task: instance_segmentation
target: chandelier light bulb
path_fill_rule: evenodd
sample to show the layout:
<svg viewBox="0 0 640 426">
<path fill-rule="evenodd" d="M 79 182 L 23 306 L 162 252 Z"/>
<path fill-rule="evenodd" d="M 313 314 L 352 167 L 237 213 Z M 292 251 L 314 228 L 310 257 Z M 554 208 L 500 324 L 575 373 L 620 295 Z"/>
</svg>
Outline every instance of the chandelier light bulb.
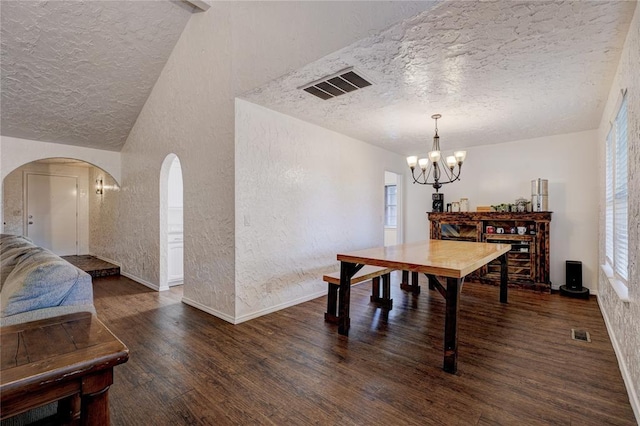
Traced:
<svg viewBox="0 0 640 426">
<path fill-rule="evenodd" d="M 441 156 L 441 155 L 440 151 L 432 151 L 428 153 L 428 156 L 430 160 L 432 163 L 436 163 L 440 160 Z"/>
<path fill-rule="evenodd" d="M 455 156 L 447 156 L 446 159 L 447 166 L 451 169 L 452 169 L 456 166 L 457 162 Z"/>
<path fill-rule="evenodd" d="M 466 151 L 455 151 L 454 153 L 455 159 L 456 159 L 458 163 L 462 163 L 465 160 L 466 156 Z"/>
<path fill-rule="evenodd" d="M 429 164 L 429 160 L 426 158 L 421 158 L 419 161 L 419 165 L 420 167 L 423 171 L 426 170 Z"/>
<path fill-rule="evenodd" d="M 406 158 L 406 159 L 408 166 L 412 169 L 414 169 L 418 162 L 418 157 L 416 156 L 410 156 Z"/>
</svg>

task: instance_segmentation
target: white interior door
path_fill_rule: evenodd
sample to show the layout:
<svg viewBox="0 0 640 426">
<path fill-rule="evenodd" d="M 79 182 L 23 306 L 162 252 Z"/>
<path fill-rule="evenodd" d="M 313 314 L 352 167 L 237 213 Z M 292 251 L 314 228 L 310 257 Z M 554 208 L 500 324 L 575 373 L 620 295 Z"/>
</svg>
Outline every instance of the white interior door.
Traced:
<svg viewBox="0 0 640 426">
<path fill-rule="evenodd" d="M 168 255 L 168 284 L 171 286 L 183 284 L 184 278 L 184 260 L 183 237 L 183 184 L 181 164 L 177 157 L 174 159 L 169 172 L 168 185 L 168 246 L 169 250 Z"/>
<path fill-rule="evenodd" d="M 26 235 L 38 245 L 48 249 L 61 256 L 68 255 L 77 255 L 77 178 L 73 177 L 36 174 L 27 174 L 26 201 L 27 199 Z"/>
</svg>

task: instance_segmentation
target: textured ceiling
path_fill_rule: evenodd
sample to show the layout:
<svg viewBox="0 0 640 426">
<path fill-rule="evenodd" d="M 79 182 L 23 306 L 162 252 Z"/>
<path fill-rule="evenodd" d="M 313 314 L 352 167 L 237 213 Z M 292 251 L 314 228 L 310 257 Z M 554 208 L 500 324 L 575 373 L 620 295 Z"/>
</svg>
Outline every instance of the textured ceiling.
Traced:
<svg viewBox="0 0 640 426">
<path fill-rule="evenodd" d="M 434 124 L 430 116 L 436 112 L 444 115 L 438 123 L 442 150 L 560 134 L 597 128 L 636 3 L 632 1 L 520 2 L 508 0 L 493 2 L 458 1 L 445 2 L 413 18 L 402 22 L 377 35 L 371 36 L 248 93 L 243 98 L 270 108 L 405 155 L 412 153 L 424 155 L 431 146 Z M 353 65 L 373 82 L 372 86 L 325 101 L 296 89 L 300 86 Z"/>
<path fill-rule="evenodd" d="M 597 128 L 636 1 L 467 1 L 429 2 L 425 12 L 357 42 L 246 94 L 245 99 L 402 154 L 421 154 L 429 148 L 433 129 L 432 113 L 444 114 L 438 125 L 444 150 Z M 180 1 L 1 1 L 1 130 L 3 135 L 114 150 L 120 150 L 153 86 L 194 9 Z M 349 66 L 355 66 L 375 85 L 324 102 L 296 88 Z M 381 3 L 371 2 L 372 11 Z"/>
<path fill-rule="evenodd" d="M 42 141 L 55 142 L 113 150 L 120 150 L 150 92 L 193 11 L 193 7 L 181 2 L 157 1 L 4 1 L 0 3 L 1 11 L 1 129 L 3 135 Z"/>
</svg>

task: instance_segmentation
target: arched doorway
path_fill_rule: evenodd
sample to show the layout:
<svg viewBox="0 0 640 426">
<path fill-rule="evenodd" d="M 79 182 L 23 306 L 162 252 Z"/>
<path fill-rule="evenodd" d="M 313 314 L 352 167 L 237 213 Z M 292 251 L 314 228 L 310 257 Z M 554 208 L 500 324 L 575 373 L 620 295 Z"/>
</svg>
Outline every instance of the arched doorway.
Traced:
<svg viewBox="0 0 640 426">
<path fill-rule="evenodd" d="M 159 291 L 167 290 L 172 286 L 182 285 L 184 281 L 184 264 L 183 255 L 184 251 L 183 224 L 183 185 L 181 164 L 176 154 L 169 154 L 163 162 L 160 175 L 160 276 Z"/>
<path fill-rule="evenodd" d="M 61 256 L 70 255 L 84 255 L 90 253 L 89 241 L 95 239 L 96 223 L 101 221 L 95 214 L 105 191 L 118 190 L 118 185 L 114 178 L 103 169 L 83 160 L 72 158 L 54 157 L 28 162 L 6 172 L 2 184 L 2 233 L 28 236 L 38 245 L 46 248 Z M 97 195 L 97 176 L 100 180 L 101 194 Z"/>
</svg>

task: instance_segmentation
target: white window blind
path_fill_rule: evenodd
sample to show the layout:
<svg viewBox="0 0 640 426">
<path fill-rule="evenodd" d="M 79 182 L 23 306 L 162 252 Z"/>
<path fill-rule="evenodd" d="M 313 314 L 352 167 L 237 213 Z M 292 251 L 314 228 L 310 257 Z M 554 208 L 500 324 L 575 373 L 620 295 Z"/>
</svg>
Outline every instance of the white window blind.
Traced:
<svg viewBox="0 0 640 426">
<path fill-rule="evenodd" d="M 619 109 L 606 140 L 605 203 L 605 249 L 606 261 L 611 267 L 617 279 L 626 284 L 628 277 L 628 158 L 627 125 L 627 99 L 623 96 Z"/>
<path fill-rule="evenodd" d="M 613 248 L 614 222 L 613 215 L 614 213 L 613 192 L 613 137 L 614 129 L 612 128 L 609 133 L 606 140 L 606 161 L 605 190 L 605 253 L 607 262 L 612 265 L 613 263 Z"/>
<path fill-rule="evenodd" d="M 628 170 L 627 164 L 628 160 L 627 133 L 627 101 L 625 96 L 622 102 L 617 116 L 615 122 L 615 163 L 614 168 L 615 172 L 614 179 L 614 235 L 613 239 L 614 249 L 614 272 L 626 282 L 628 278 Z"/>
</svg>

